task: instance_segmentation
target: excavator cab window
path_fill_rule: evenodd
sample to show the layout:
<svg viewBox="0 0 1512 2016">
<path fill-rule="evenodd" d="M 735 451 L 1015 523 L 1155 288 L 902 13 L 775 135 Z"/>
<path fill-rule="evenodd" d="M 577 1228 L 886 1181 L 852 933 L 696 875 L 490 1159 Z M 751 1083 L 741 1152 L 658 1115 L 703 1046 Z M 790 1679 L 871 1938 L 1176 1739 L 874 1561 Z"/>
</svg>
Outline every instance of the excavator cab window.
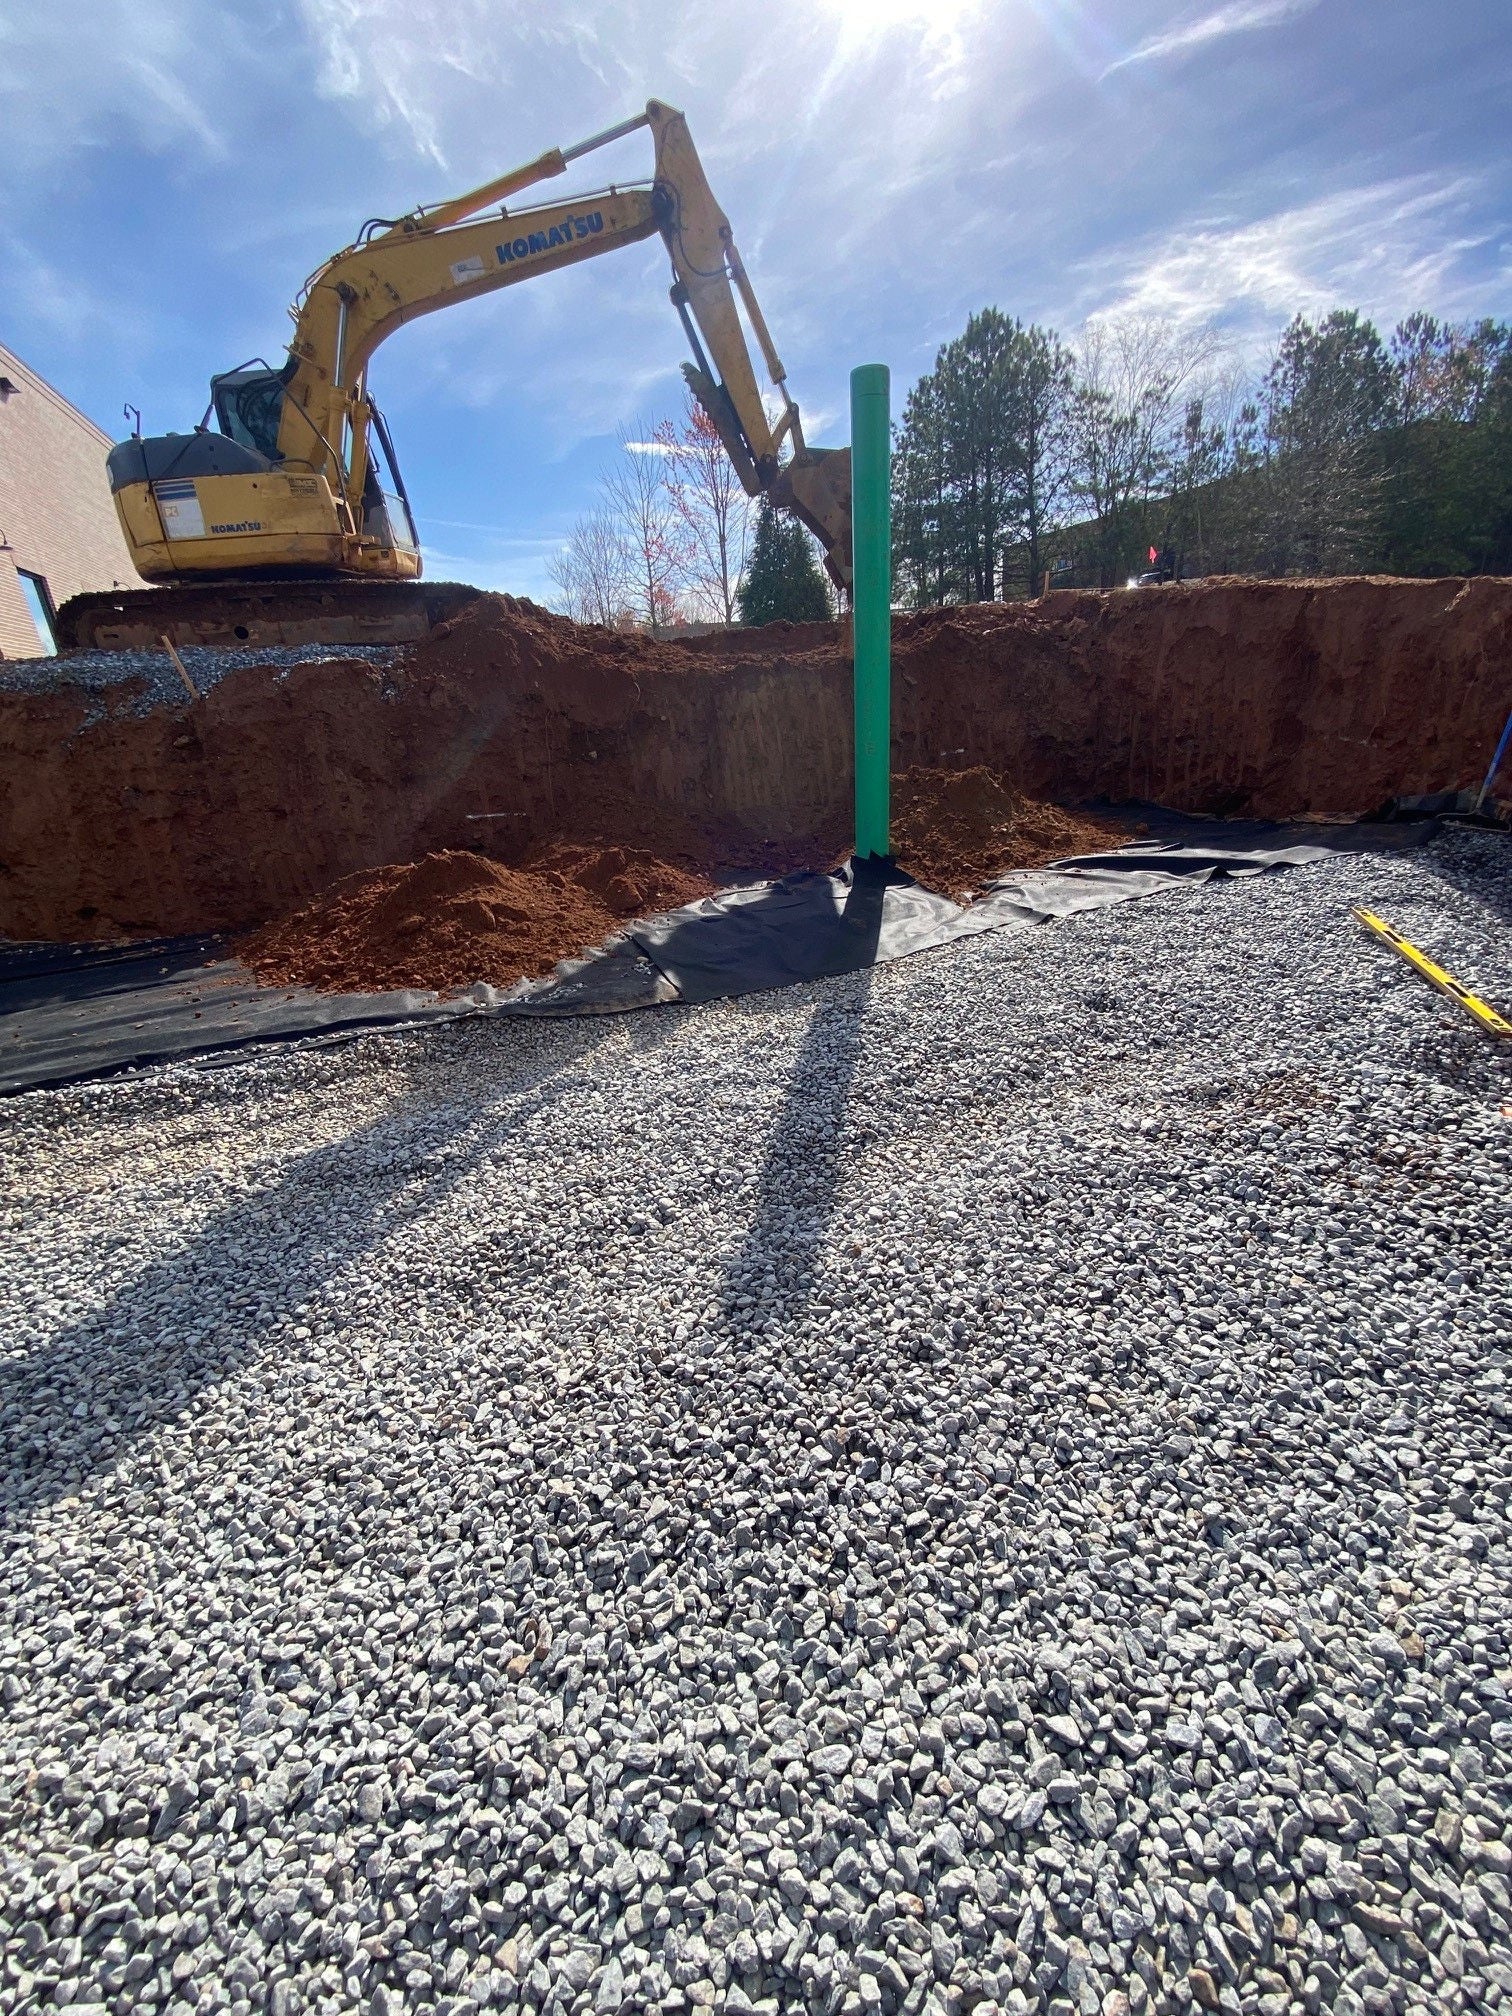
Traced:
<svg viewBox="0 0 1512 2016">
<path fill-rule="evenodd" d="M 211 387 L 214 406 L 222 434 L 274 462 L 278 459 L 278 437 L 285 387 L 293 368 L 292 364 L 279 371 L 268 369 L 241 369 L 214 377 Z"/>
<path fill-rule="evenodd" d="M 376 442 L 371 444 L 364 495 L 365 530 L 404 550 L 419 551 L 419 540 L 407 491 L 398 465 L 386 419 L 374 402 L 371 411 Z M 394 494 L 383 489 L 378 470 L 377 449 L 381 453 L 395 488 Z"/>
</svg>

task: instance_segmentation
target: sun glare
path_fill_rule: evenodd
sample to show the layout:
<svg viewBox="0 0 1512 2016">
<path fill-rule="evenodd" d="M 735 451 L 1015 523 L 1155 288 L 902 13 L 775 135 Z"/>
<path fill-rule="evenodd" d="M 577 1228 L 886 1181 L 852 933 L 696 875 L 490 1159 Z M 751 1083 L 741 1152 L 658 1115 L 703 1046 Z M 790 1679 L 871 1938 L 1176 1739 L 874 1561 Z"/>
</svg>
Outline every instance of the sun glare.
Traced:
<svg viewBox="0 0 1512 2016">
<path fill-rule="evenodd" d="M 865 41 L 901 27 L 918 26 L 936 33 L 951 31 L 968 14 L 980 11 L 981 0 L 824 0 L 825 9 L 838 20 L 845 38 L 850 41 Z"/>
</svg>

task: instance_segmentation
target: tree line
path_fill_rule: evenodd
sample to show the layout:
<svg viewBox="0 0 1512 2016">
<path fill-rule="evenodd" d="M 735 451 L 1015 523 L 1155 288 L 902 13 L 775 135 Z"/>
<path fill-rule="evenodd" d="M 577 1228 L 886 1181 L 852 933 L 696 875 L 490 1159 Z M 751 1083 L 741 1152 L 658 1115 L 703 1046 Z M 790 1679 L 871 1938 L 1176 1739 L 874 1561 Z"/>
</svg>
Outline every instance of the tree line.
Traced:
<svg viewBox="0 0 1512 2016">
<path fill-rule="evenodd" d="M 682 419 L 620 434 L 616 456 L 603 472 L 599 504 L 576 523 L 566 543 L 548 564 L 557 608 L 579 621 L 615 627 L 672 628 L 685 624 L 821 620 L 833 614 L 832 599 L 812 541 L 801 525 L 776 513 L 765 499 L 752 508 L 713 424 L 690 393 Z"/>
<path fill-rule="evenodd" d="M 1211 331 L 1140 316 L 1096 317 L 1069 343 L 1052 330 L 984 307 L 911 388 L 893 434 L 894 602 L 907 607 L 1031 596 L 1043 585 L 1113 587 L 1152 568 L 1161 576 L 1512 573 L 1512 324 L 1488 319 L 1460 324 L 1417 312 L 1384 337 L 1358 310 L 1292 319 L 1262 370 L 1246 370 Z M 691 396 L 682 417 L 622 436 L 599 499 L 549 565 L 558 608 L 584 622 L 644 627 L 822 618 L 834 610 L 814 543 L 801 526 L 746 498 L 714 428 Z"/>
<path fill-rule="evenodd" d="M 1095 318 L 1071 345 L 1054 331 L 983 308 L 910 390 L 894 437 L 894 598 L 908 607 L 1035 594 L 1043 581 L 1108 588 L 1142 572 L 1273 576 L 1377 572 L 1424 575 L 1512 571 L 1512 325 L 1489 320 L 1457 324 L 1414 313 L 1387 338 L 1352 309 L 1291 321 L 1262 372 L 1247 374 L 1213 334 L 1141 316 Z"/>
</svg>

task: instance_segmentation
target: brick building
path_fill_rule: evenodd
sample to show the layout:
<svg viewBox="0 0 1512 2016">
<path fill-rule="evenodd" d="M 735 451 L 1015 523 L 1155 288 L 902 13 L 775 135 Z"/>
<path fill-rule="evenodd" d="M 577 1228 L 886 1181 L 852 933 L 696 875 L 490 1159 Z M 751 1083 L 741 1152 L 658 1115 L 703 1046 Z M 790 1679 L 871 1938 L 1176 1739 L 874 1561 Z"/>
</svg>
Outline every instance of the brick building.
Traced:
<svg viewBox="0 0 1512 2016">
<path fill-rule="evenodd" d="M 130 561 L 108 485 L 104 463 L 111 439 L 12 353 L 0 345 L 0 658 L 30 657 L 51 648 L 50 614 L 72 595 L 83 590 L 143 586 Z"/>
</svg>

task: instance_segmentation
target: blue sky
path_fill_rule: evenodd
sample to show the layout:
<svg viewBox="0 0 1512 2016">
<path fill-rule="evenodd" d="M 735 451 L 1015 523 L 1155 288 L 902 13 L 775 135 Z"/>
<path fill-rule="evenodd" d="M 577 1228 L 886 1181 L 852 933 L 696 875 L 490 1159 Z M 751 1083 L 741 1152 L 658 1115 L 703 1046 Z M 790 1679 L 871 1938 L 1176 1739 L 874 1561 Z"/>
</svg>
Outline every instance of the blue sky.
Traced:
<svg viewBox="0 0 1512 2016">
<path fill-rule="evenodd" d="M 877 358 L 893 368 L 896 400 L 971 310 L 987 303 L 1070 330 L 1094 313 L 1130 306 L 1220 323 L 1239 349 L 1257 355 L 1293 310 L 1358 305 L 1386 322 L 1419 305 L 1450 315 L 1512 314 L 1512 10 L 1505 0 L 1121 0 L 762 0 L 529 0 L 0 0 L 0 337 L 114 434 L 128 399 L 155 433 L 198 419 L 211 371 L 283 350 L 296 286 L 365 219 L 443 197 L 663 99 L 682 106 L 762 299 L 813 439 L 844 440 L 847 371 Z M 378 353 L 371 379 L 395 431 L 433 573 L 544 596 L 546 559 L 593 497 L 615 434 L 677 407 L 683 340 L 666 296 L 665 253 L 656 241 L 412 324 Z M 649 139 L 639 133 L 550 193 L 648 173 Z"/>
</svg>

